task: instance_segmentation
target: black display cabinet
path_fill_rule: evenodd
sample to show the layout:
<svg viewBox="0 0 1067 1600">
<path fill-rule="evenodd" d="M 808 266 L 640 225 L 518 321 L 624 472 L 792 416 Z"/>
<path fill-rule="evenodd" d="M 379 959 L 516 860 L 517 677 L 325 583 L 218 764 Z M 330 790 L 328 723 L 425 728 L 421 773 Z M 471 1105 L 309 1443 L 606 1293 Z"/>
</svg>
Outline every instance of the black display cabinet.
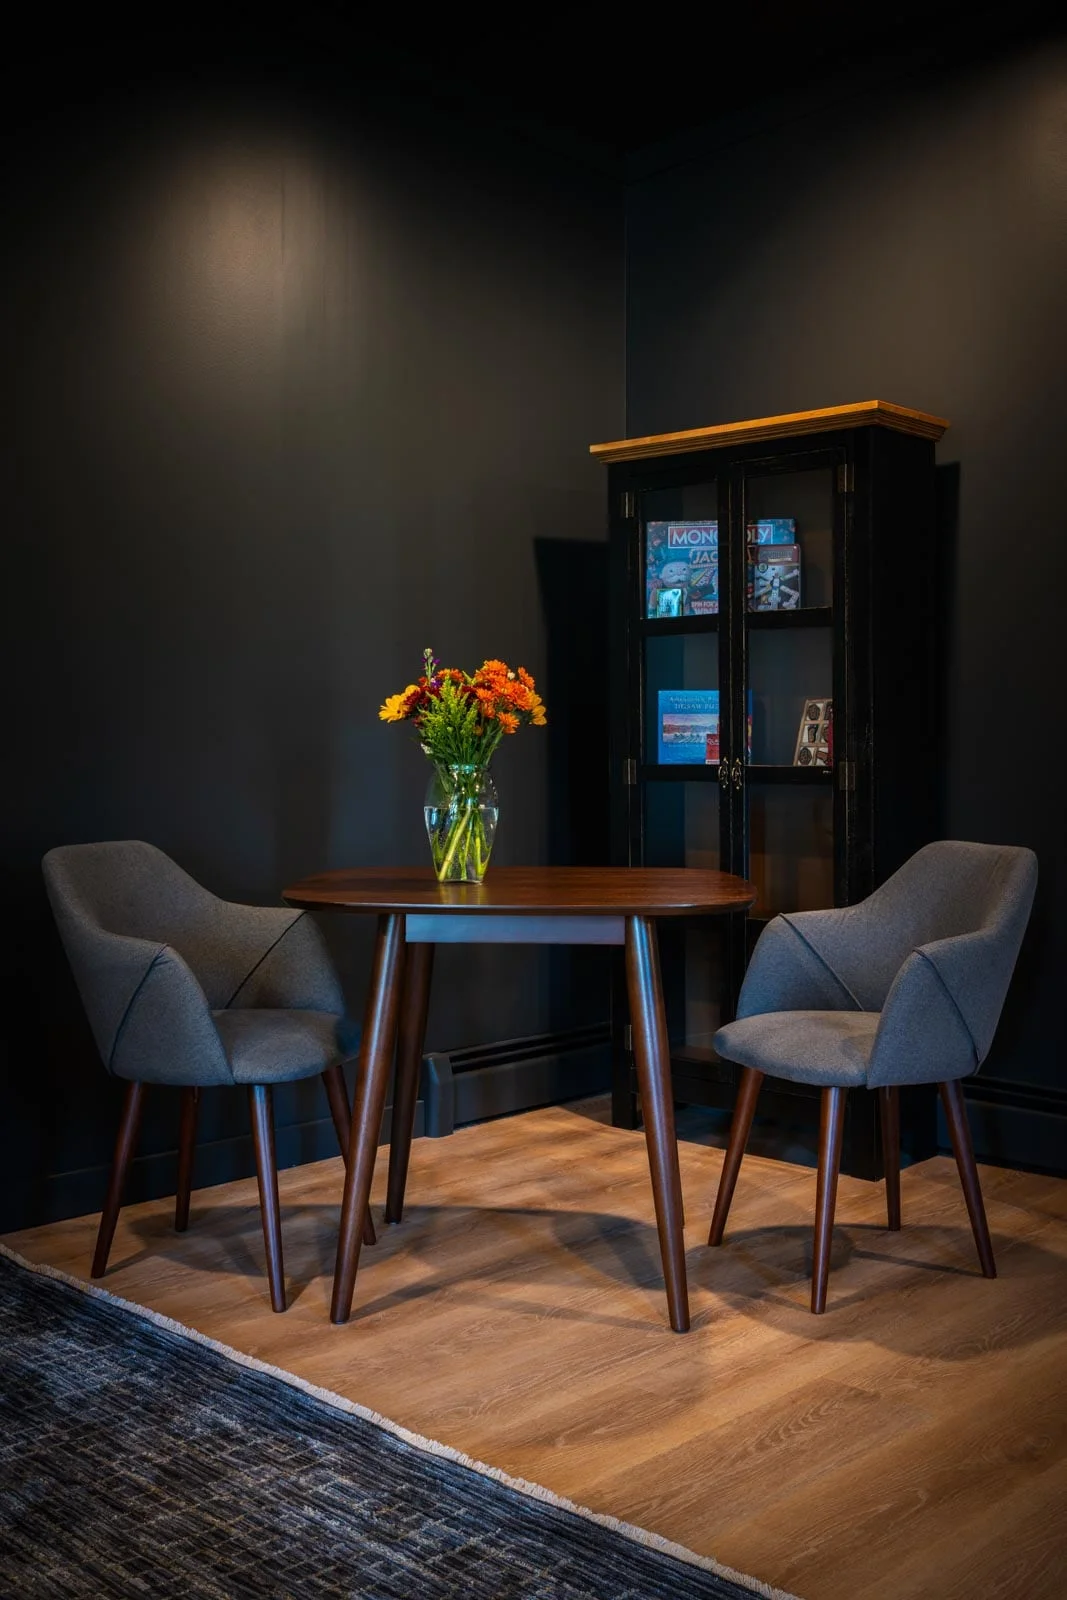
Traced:
<svg viewBox="0 0 1067 1600">
<path fill-rule="evenodd" d="M 609 470 L 612 854 L 615 863 L 717 867 L 753 880 L 759 895 L 749 915 L 661 929 L 661 956 L 677 1101 L 725 1109 L 733 1104 L 738 1069 L 715 1056 L 710 1037 L 733 1013 L 746 962 L 760 930 L 776 912 L 850 904 L 864 897 L 921 845 L 940 835 L 935 444 L 947 425 L 941 418 L 878 401 L 591 446 Z M 841 1167 L 857 1177 L 882 1175 L 876 1095 L 852 1095 Z M 622 989 L 614 1027 L 613 1122 L 633 1127 L 639 1113 Z M 902 1100 L 902 1144 L 912 1160 L 936 1152 L 935 1095 L 920 1088 Z M 817 1123 L 818 1091 L 767 1079 L 760 1114 Z"/>
</svg>

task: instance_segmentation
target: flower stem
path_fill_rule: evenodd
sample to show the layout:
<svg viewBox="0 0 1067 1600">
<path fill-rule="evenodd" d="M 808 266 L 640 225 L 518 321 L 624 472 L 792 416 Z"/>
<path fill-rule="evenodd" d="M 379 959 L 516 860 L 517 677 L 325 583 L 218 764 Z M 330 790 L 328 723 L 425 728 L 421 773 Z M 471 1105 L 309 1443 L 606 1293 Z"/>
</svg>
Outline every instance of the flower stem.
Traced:
<svg viewBox="0 0 1067 1600">
<path fill-rule="evenodd" d="M 451 824 L 449 831 L 449 842 L 438 873 L 439 880 L 447 880 L 461 841 L 466 833 L 470 831 L 473 815 L 468 801 L 458 818 Z"/>
</svg>

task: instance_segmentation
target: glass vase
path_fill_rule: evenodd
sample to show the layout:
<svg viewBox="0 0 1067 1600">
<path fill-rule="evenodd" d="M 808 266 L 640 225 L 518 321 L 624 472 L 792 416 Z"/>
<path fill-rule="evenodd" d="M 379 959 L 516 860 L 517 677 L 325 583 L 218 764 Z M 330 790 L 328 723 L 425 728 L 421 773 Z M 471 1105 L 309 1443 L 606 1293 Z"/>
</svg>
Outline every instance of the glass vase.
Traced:
<svg viewBox="0 0 1067 1600">
<path fill-rule="evenodd" d="M 424 816 L 437 881 L 481 883 L 485 875 L 497 827 L 499 804 L 496 787 L 488 767 L 473 766 L 435 766 L 427 788 L 424 804 Z"/>
</svg>

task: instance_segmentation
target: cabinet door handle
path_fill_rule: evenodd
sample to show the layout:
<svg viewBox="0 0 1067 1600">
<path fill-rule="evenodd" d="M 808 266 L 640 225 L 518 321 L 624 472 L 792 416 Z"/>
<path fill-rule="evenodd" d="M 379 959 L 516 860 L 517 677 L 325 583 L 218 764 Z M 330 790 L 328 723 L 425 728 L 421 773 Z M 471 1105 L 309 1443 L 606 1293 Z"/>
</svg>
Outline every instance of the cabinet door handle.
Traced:
<svg viewBox="0 0 1067 1600">
<path fill-rule="evenodd" d="M 732 768 L 732 777 L 734 788 L 740 791 L 743 785 L 744 773 L 743 765 L 739 758 L 734 760 Z"/>
<path fill-rule="evenodd" d="M 718 779 L 720 787 L 724 792 L 728 789 L 730 781 L 730 767 L 729 762 L 725 760 L 721 760 L 719 764 L 718 773 Z"/>
</svg>

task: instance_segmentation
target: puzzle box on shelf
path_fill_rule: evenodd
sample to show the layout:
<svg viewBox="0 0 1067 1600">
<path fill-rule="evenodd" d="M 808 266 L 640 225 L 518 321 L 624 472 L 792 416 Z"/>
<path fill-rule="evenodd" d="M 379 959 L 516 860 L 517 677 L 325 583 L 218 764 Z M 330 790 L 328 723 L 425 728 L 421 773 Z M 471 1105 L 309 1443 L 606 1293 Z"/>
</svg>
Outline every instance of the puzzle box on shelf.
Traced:
<svg viewBox="0 0 1067 1600">
<path fill-rule="evenodd" d="M 800 723 L 793 765 L 817 767 L 832 767 L 833 758 L 832 699 L 812 697 L 805 701 Z"/>
<path fill-rule="evenodd" d="M 717 764 L 719 760 L 719 690 L 662 690 L 658 691 L 657 760 L 660 764 Z M 753 693 L 748 690 L 747 740 L 748 752 L 751 759 Z"/>
</svg>

